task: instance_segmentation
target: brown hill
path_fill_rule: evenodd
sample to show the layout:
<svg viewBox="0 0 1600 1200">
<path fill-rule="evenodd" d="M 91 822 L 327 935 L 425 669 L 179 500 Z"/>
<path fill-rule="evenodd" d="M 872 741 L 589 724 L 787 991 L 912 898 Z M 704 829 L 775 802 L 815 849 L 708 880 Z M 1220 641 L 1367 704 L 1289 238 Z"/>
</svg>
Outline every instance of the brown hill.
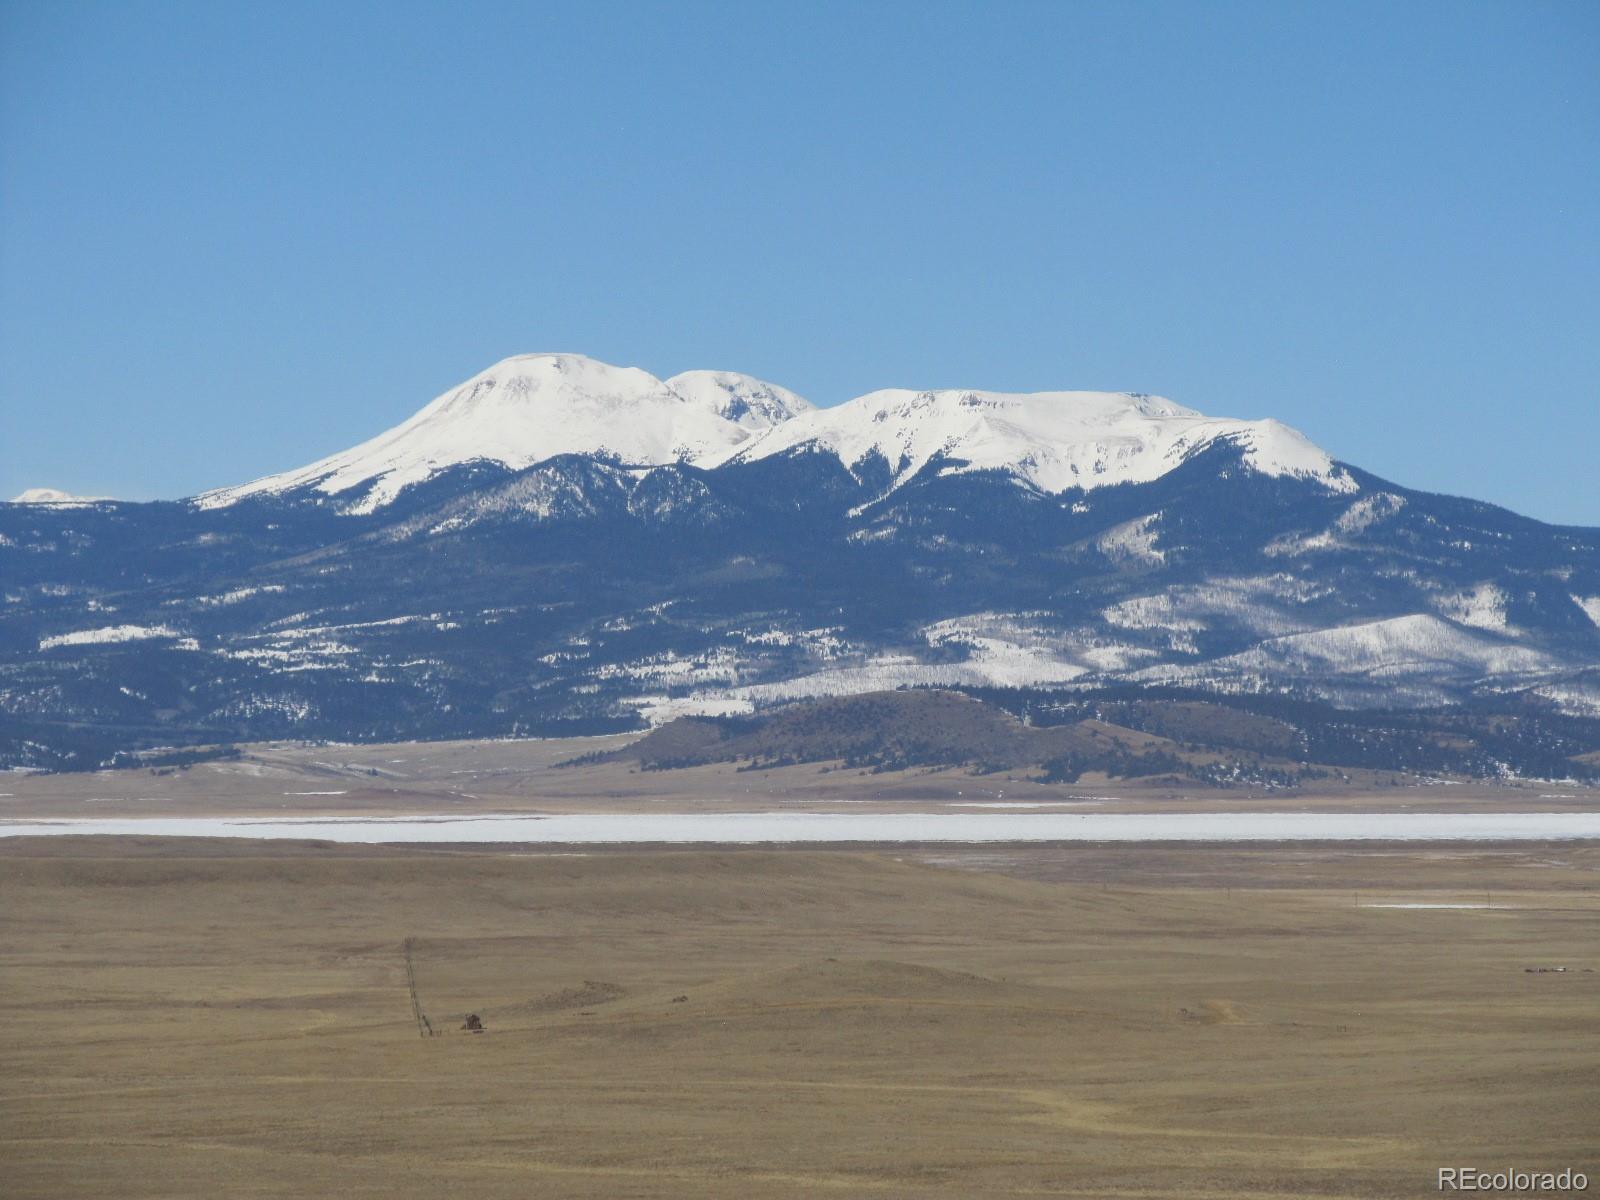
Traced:
<svg viewBox="0 0 1600 1200">
<path fill-rule="evenodd" d="M 793 705 L 749 719 L 680 718 L 607 757 L 635 761 L 648 771 L 726 762 L 742 762 L 758 769 L 812 762 L 840 762 L 848 766 L 890 770 L 918 766 L 958 766 L 987 771 L 1038 769 L 1066 778 L 1094 769 L 1123 775 L 1179 772 L 1187 765 L 1169 740 L 1092 719 L 1044 728 L 1031 727 L 1003 709 L 958 693 L 938 691 L 895 691 L 834 698 Z"/>
<path fill-rule="evenodd" d="M 927 690 L 904 690 L 800 702 L 744 718 L 680 718 L 606 758 L 637 762 L 647 771 L 734 761 L 756 769 L 817 762 L 880 770 L 959 767 L 980 773 L 1036 771 L 1045 782 L 1071 782 L 1089 774 L 1224 786 L 1281 787 L 1368 771 L 1370 782 L 1395 782 L 1401 775 L 1584 780 L 1600 775 L 1600 721 L 1560 716 L 1511 697 L 1497 710 L 1458 708 L 1357 712 L 1283 698 L 1101 695 L 1072 695 L 976 688 L 973 694 Z"/>
</svg>

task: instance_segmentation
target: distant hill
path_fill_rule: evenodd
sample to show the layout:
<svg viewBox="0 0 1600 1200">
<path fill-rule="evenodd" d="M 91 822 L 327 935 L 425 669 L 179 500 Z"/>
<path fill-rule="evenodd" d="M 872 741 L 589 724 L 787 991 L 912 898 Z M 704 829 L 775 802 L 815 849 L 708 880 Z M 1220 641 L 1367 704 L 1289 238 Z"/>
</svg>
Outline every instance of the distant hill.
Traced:
<svg viewBox="0 0 1600 1200">
<path fill-rule="evenodd" d="M 796 703 L 755 717 L 677 719 L 618 751 L 588 760 L 636 761 L 644 770 L 668 770 L 728 761 L 758 770 L 805 763 L 835 763 L 858 768 L 962 767 L 979 772 L 1023 772 L 1046 781 L 1075 782 L 1086 777 L 1151 778 L 1216 786 L 1287 786 L 1377 772 L 1450 775 L 1480 779 L 1515 776 L 1600 780 L 1600 722 L 1531 711 L 1461 711 L 1341 712 L 1324 705 L 1259 699 L 1223 701 L 1182 697 L 1081 697 L 1065 700 L 1035 691 L 990 691 L 988 700 L 945 690 L 903 690 Z"/>
</svg>

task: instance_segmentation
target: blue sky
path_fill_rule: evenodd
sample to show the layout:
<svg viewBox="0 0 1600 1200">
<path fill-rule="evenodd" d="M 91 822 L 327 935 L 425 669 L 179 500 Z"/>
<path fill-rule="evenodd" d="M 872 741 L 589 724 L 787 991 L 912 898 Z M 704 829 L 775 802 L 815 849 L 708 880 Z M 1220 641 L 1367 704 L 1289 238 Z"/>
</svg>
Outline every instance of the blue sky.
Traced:
<svg viewBox="0 0 1600 1200">
<path fill-rule="evenodd" d="M 1600 523 L 1600 6 L 1593 3 L 1189 3 L 673 5 L 101 3 L 0 0 L 0 496 L 37 484 L 136 498 L 178 496 L 306 462 L 391 426 L 448 386 L 511 353 L 570 349 L 666 375 L 696 366 L 749 371 L 829 405 L 880 386 L 1124 389 L 1157 392 L 1210 413 L 1287 420 L 1341 458 L 1411 486 L 1478 496 L 1551 521 Z"/>
</svg>

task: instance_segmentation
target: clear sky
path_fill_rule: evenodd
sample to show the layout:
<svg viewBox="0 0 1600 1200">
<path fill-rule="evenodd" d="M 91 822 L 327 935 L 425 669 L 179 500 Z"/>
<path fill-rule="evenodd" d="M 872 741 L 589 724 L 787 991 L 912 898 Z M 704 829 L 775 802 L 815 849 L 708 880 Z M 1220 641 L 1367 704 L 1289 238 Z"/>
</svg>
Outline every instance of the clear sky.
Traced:
<svg viewBox="0 0 1600 1200">
<path fill-rule="evenodd" d="M 37 484 L 133 498 L 172 497 L 298 465 L 387 428 L 452 384 L 511 353 L 563 349 L 669 374 L 695 366 L 748 371 L 828 405 L 881 386 L 1154 391 L 1212 414 L 1285 419 L 1341 458 L 1408 485 L 1486 498 L 1547 520 L 1600 524 L 1600 4 L 1539 2 L 895 4 L 478 4 L 0 0 L 0 496 Z"/>
</svg>

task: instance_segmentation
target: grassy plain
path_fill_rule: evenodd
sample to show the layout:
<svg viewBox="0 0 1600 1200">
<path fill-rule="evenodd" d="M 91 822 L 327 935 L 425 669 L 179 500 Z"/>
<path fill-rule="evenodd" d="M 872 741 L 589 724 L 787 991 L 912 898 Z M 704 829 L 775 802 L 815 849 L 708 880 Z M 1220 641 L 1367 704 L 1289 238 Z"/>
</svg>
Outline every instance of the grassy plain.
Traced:
<svg viewBox="0 0 1600 1200">
<path fill-rule="evenodd" d="M 0 841 L 0 1194 L 21 1197 L 993 1197 L 1433 1196 L 1437 1166 L 1583 1168 L 1600 1187 L 1600 973 L 1600 847 L 890 847 L 874 853 L 809 850 L 490 852 L 193 840 L 38 838 Z M 420 1037 L 407 986 L 407 938 L 420 1004 L 439 1036 Z M 1493 909 L 1382 909 L 1372 904 L 1485 902 Z M 480 1014 L 486 1033 L 461 1031 L 467 1013 Z"/>
<path fill-rule="evenodd" d="M 237 760 L 201 763 L 184 770 L 135 770 L 0 776 L 0 819 L 172 816 L 270 816 L 509 812 L 814 811 L 956 811 L 997 802 L 1081 806 L 1104 812 L 1223 811 L 1592 811 L 1600 802 L 1600 789 L 1577 784 L 1429 780 L 1358 771 L 1350 784 L 1322 780 L 1299 789 L 1213 788 L 1087 776 L 1077 784 L 1042 784 L 1020 773 L 918 768 L 885 772 L 814 763 L 755 771 L 724 763 L 667 771 L 643 771 L 624 761 L 567 766 L 580 757 L 620 749 L 640 735 L 622 734 L 592 738 L 345 745 L 259 744 L 246 746 Z"/>
</svg>

